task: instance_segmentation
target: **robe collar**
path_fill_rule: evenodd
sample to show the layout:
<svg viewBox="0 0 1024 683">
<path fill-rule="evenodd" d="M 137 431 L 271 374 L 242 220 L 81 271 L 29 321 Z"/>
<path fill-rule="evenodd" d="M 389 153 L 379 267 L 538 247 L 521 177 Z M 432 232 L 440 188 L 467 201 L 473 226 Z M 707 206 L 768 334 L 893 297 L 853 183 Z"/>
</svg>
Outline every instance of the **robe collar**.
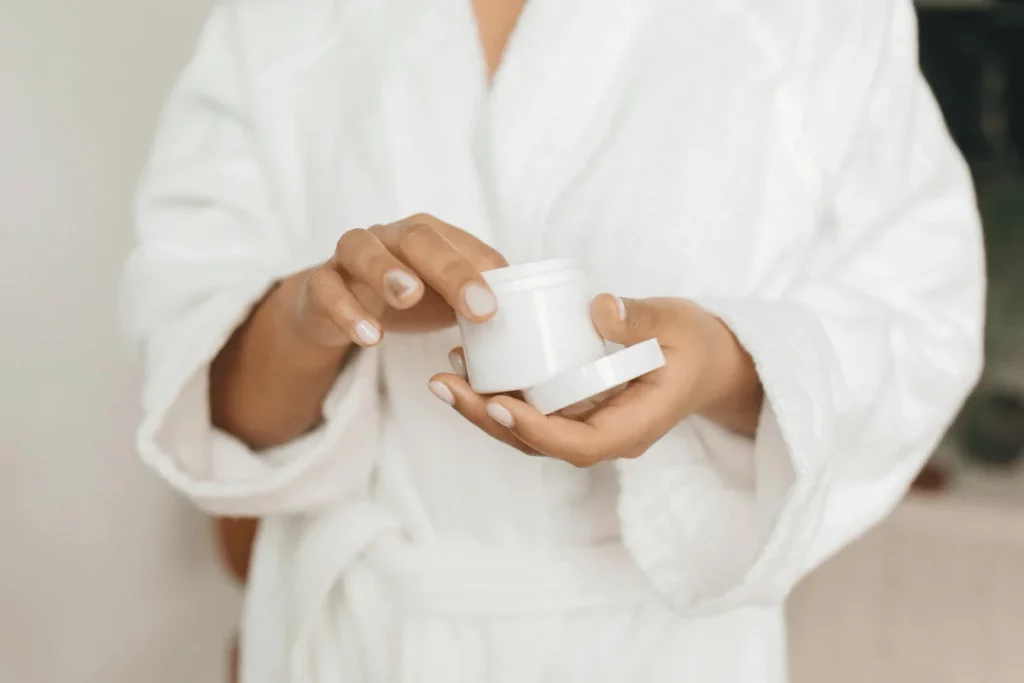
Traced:
<svg viewBox="0 0 1024 683">
<path fill-rule="evenodd" d="M 525 7 L 490 87 L 470 0 L 438 0 L 427 9 L 408 4 L 402 25 L 409 31 L 393 34 L 396 65 L 383 95 L 391 100 L 385 110 L 390 111 L 399 213 L 427 211 L 477 234 L 516 261 L 543 258 L 544 223 L 563 189 L 584 166 L 601 139 L 622 92 L 624 68 L 632 40 L 649 0 L 530 0 Z"/>
</svg>

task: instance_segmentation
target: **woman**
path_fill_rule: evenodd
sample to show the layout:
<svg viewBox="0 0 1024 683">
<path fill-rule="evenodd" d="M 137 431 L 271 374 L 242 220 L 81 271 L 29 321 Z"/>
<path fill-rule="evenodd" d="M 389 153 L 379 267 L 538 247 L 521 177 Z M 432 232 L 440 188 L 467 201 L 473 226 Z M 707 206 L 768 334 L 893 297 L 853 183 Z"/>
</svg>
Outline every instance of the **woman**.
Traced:
<svg viewBox="0 0 1024 683">
<path fill-rule="evenodd" d="M 383 681 L 611 681 L 776 682 L 785 680 L 783 600 L 796 581 L 891 510 L 927 457 L 978 375 L 981 364 L 983 260 L 970 179 L 917 68 L 910 0 L 871 0 L 696 3 L 673 0 L 491 0 L 242 0 L 219 5 L 169 103 L 138 204 L 139 245 L 126 268 L 127 320 L 147 351 L 141 454 L 165 479 L 213 514 L 264 517 L 253 561 L 243 629 L 243 683 Z M 658 337 L 668 366 L 600 405 L 586 420 L 542 416 L 512 397 L 476 397 L 458 371 L 441 373 L 457 340 L 453 310 L 486 321 L 496 306 L 480 272 L 502 265 L 565 256 L 583 258 L 605 294 L 594 300 L 594 324 L 614 343 Z"/>
</svg>

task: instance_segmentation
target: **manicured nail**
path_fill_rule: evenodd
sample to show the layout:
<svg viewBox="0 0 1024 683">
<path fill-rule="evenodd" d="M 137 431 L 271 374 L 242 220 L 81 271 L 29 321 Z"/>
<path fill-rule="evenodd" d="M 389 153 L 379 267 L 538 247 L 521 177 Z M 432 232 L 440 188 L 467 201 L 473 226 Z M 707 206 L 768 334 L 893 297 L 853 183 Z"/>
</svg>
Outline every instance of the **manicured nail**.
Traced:
<svg viewBox="0 0 1024 683">
<path fill-rule="evenodd" d="M 385 286 L 388 292 L 397 300 L 402 300 L 416 291 L 418 287 L 418 282 L 411 274 L 399 269 L 393 269 L 386 272 L 384 278 Z"/>
<path fill-rule="evenodd" d="M 620 322 L 625 322 L 627 317 L 627 313 L 625 305 L 622 299 L 616 296 L 612 298 L 614 298 L 616 304 L 618 315 Z"/>
<path fill-rule="evenodd" d="M 429 389 L 437 398 L 450 406 L 454 406 L 455 400 L 454 396 L 450 389 L 442 382 L 435 380 L 429 383 Z"/>
<path fill-rule="evenodd" d="M 356 334 L 362 343 L 369 345 L 375 345 L 381 340 L 381 334 L 378 328 L 373 324 L 365 320 L 356 324 L 355 329 Z"/>
<path fill-rule="evenodd" d="M 496 402 L 490 402 L 486 407 L 487 413 L 498 423 L 507 428 L 511 428 L 514 424 L 514 419 L 510 412 L 503 406 Z"/>
<path fill-rule="evenodd" d="M 454 373 L 464 379 L 468 378 L 468 374 L 462 354 L 456 351 L 453 351 L 449 353 L 448 359 Z"/>
<path fill-rule="evenodd" d="M 481 285 L 476 283 L 470 283 L 464 289 L 462 295 L 468 309 L 474 316 L 481 317 L 486 317 L 493 313 L 496 309 L 497 305 L 494 295 L 487 289 Z"/>
</svg>

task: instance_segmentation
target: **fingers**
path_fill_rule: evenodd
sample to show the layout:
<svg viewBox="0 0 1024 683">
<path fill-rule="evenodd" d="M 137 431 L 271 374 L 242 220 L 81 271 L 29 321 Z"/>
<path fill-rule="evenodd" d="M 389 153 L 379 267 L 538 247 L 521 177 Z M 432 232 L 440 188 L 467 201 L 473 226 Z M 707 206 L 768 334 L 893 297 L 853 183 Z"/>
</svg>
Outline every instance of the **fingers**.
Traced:
<svg viewBox="0 0 1024 683">
<path fill-rule="evenodd" d="M 463 350 L 456 347 L 448 357 L 456 375 L 437 375 L 431 385 L 436 395 L 452 405 L 465 417 L 491 436 L 527 452 L 556 458 L 580 467 L 587 467 L 612 459 L 638 457 L 671 429 L 687 411 L 683 398 L 693 393 L 687 386 L 693 380 L 685 373 L 669 376 L 664 368 L 547 417 L 515 396 L 504 395 L 487 398 L 475 395 L 465 380 L 466 365 Z M 679 329 L 687 329 L 689 309 L 669 300 L 620 300 L 610 295 L 603 295 L 593 300 L 592 318 L 602 336 L 612 342 L 628 346 L 654 338 L 674 336 L 674 343 L 681 343 Z"/>
<path fill-rule="evenodd" d="M 376 235 L 366 230 L 357 229 L 346 232 L 338 241 L 332 262 L 353 280 L 361 283 L 370 289 L 374 294 L 394 308 L 402 310 L 412 307 L 422 298 L 424 291 L 424 284 L 409 268 L 386 248 Z"/>
<path fill-rule="evenodd" d="M 455 347 L 449 354 L 448 359 L 453 372 L 462 379 L 467 380 L 468 378 L 468 373 L 466 364 L 464 351 L 462 347 Z"/>
<path fill-rule="evenodd" d="M 416 217 L 399 223 L 371 228 L 370 232 L 377 236 L 383 244 L 403 261 L 422 279 L 424 283 L 435 291 L 454 309 L 470 320 L 481 322 L 493 316 L 497 307 L 495 297 L 480 274 L 481 270 L 489 269 L 480 254 L 476 253 L 473 261 L 459 250 L 445 234 L 465 234 L 428 217 Z"/>
<path fill-rule="evenodd" d="M 429 225 L 448 240 L 466 259 L 476 271 L 481 272 L 505 267 L 509 265 L 506 259 L 496 250 L 469 233 L 427 214 L 417 214 L 396 222 L 396 225 L 409 226 L 420 224 Z"/>
<path fill-rule="evenodd" d="M 585 422 L 598 432 L 607 435 L 622 435 L 617 444 L 613 444 L 609 451 L 622 451 L 619 456 L 609 452 L 608 457 L 624 457 L 640 442 L 652 441 L 672 427 L 674 410 L 673 387 L 655 379 L 656 375 L 648 375 L 633 381 L 602 404 L 599 409 L 589 414 Z M 645 426 L 639 431 L 641 425 Z"/>
<path fill-rule="evenodd" d="M 602 294 L 594 299 L 591 306 L 591 315 L 596 327 L 601 335 L 608 341 L 626 346 L 630 346 L 659 336 L 666 327 L 666 319 L 670 314 L 667 308 L 660 305 L 657 299 L 638 300 L 624 299 L 608 294 Z"/>
<path fill-rule="evenodd" d="M 507 265 L 506 260 L 492 248 L 465 232 L 427 215 L 420 214 L 388 225 L 379 225 L 366 230 L 349 230 L 339 240 L 331 263 L 366 308 L 372 308 L 368 302 L 382 303 L 394 311 L 406 311 L 413 308 L 435 310 L 440 303 L 442 310 L 455 311 L 476 322 L 482 322 L 493 316 L 497 307 L 495 298 L 480 273 Z M 392 316 L 381 312 L 388 321 Z"/>
<path fill-rule="evenodd" d="M 481 397 L 473 392 L 466 380 L 466 366 L 463 348 L 457 346 L 448 354 L 454 375 L 438 375 L 433 379 L 444 386 L 431 385 L 435 395 L 456 407 L 459 412 L 490 435 L 531 454 L 541 454 L 566 461 L 580 467 L 588 467 L 608 459 L 636 457 L 672 426 L 672 396 L 667 384 L 655 382 L 653 376 L 645 376 L 622 387 L 617 387 L 548 416 L 542 414 L 516 396 Z"/>
<path fill-rule="evenodd" d="M 486 407 L 489 416 L 507 429 L 520 441 L 539 453 L 568 462 L 579 467 L 588 467 L 610 459 L 634 457 L 644 451 L 672 426 L 668 397 L 663 395 L 668 390 L 656 384 L 637 381 L 604 402 L 583 421 L 562 415 L 545 416 L 528 404 L 512 397 L 500 396 L 491 398 Z"/>
<path fill-rule="evenodd" d="M 527 454 L 536 455 L 536 452 L 514 436 L 510 431 L 492 418 L 487 411 L 487 399 L 475 393 L 466 381 L 457 375 L 447 373 L 434 376 L 429 383 L 430 390 L 437 398 L 450 405 L 466 419 L 492 437 Z"/>
<path fill-rule="evenodd" d="M 557 412 L 558 415 L 576 420 L 582 420 L 592 415 L 601 404 L 620 390 L 613 389 L 568 407 Z M 449 352 L 448 359 L 453 373 L 463 380 L 468 380 L 468 371 L 466 363 L 464 349 L 460 347 L 456 347 Z M 511 395 L 517 398 L 522 398 L 522 392 L 512 392 Z"/>
<path fill-rule="evenodd" d="M 494 397 L 487 402 L 485 409 L 490 418 L 513 434 L 519 440 L 539 453 L 569 462 L 580 467 L 591 466 L 613 456 L 609 454 L 618 445 L 602 441 L 602 435 L 592 425 L 558 416 L 545 416 L 524 402 L 508 397 Z"/>
<path fill-rule="evenodd" d="M 306 283 L 304 304 L 301 308 L 302 324 L 318 342 L 333 346 L 339 346 L 349 341 L 362 346 L 373 346 L 380 341 L 382 334 L 379 324 L 347 286 L 339 273 L 327 264 L 312 271 Z"/>
</svg>

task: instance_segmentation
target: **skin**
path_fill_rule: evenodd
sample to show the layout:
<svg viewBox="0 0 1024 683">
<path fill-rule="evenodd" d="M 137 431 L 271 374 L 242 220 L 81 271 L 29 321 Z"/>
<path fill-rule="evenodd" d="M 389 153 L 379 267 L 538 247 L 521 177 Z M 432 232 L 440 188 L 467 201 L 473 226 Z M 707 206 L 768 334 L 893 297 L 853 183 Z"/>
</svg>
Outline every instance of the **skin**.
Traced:
<svg viewBox="0 0 1024 683">
<path fill-rule="evenodd" d="M 228 341 L 211 365 L 209 389 L 213 424 L 258 450 L 286 443 L 318 426 L 322 402 L 348 359 L 362 347 L 377 345 L 388 332 L 423 333 L 452 327 L 456 311 L 479 323 L 494 315 L 494 299 L 479 273 L 507 265 L 502 256 L 463 230 L 422 214 L 390 224 L 342 234 L 334 254 L 318 267 L 289 276 L 270 291 Z M 637 457 L 685 417 L 700 413 L 739 433 L 754 434 L 763 392 L 750 357 L 723 323 L 687 300 L 669 299 L 622 302 L 609 294 L 595 299 L 593 317 L 598 330 L 610 341 L 626 344 L 657 337 L 664 349 L 668 366 L 635 382 L 603 402 L 546 418 L 515 397 L 476 396 L 458 374 L 439 374 L 430 381 L 430 389 L 485 432 L 525 452 L 550 456 L 584 467 L 617 457 Z M 526 0 L 473 0 L 488 82 L 492 81 Z"/>
<path fill-rule="evenodd" d="M 482 322 L 494 315 L 494 298 L 479 272 L 507 265 L 499 253 L 467 233 L 429 216 L 417 215 L 392 224 L 345 232 L 338 242 L 335 254 L 318 267 L 286 278 L 262 300 L 213 361 L 209 375 L 212 423 L 259 450 L 288 442 L 315 427 L 321 419 L 321 403 L 349 357 L 361 347 L 377 345 L 386 332 L 425 333 L 453 326 L 456 310 L 469 319 Z"/>
<path fill-rule="evenodd" d="M 730 430 L 753 437 L 763 402 L 763 390 L 751 358 L 722 321 L 685 299 L 622 300 L 608 294 L 595 298 L 591 313 L 598 331 L 609 341 L 627 346 L 657 337 L 664 351 L 666 366 L 637 380 L 595 406 L 546 417 L 515 396 L 477 396 L 460 373 L 437 374 L 430 382 L 432 393 L 455 408 L 465 418 L 491 436 L 530 455 L 541 455 L 563 460 L 579 467 L 589 467 L 611 459 L 639 457 L 682 420 L 694 414 L 703 415 Z M 464 368 L 457 348 L 453 365 L 458 369 Z"/>
<path fill-rule="evenodd" d="M 214 423 L 258 449 L 287 442 L 317 425 L 322 401 L 347 359 L 356 347 L 377 345 L 387 331 L 421 333 L 452 327 L 457 310 L 471 320 L 484 322 L 494 314 L 495 302 L 480 272 L 506 265 L 501 255 L 466 232 L 422 214 L 385 226 L 349 231 L 339 240 L 335 254 L 322 265 L 286 279 L 265 298 L 215 359 L 211 371 L 211 401 Z M 656 336 L 663 345 L 667 366 L 638 380 L 596 406 L 547 418 L 513 396 L 485 397 L 474 394 L 460 374 L 444 373 L 430 379 L 431 390 L 484 432 L 529 454 L 541 454 L 586 467 L 609 459 L 638 457 L 688 415 L 701 414 L 738 433 L 754 434 L 763 394 L 753 362 L 722 321 L 685 299 L 622 300 L 607 294 L 595 299 L 592 314 L 597 329 L 607 340 L 627 346 Z"/>
<path fill-rule="evenodd" d="M 525 5 L 526 0 L 473 0 L 473 7 L 479 35 L 481 48 L 487 69 L 488 80 L 492 81 L 497 71 L 507 44 Z"/>
<path fill-rule="evenodd" d="M 321 419 L 321 403 L 351 354 L 363 343 L 355 332 L 357 324 L 366 320 L 383 334 L 396 330 L 423 332 L 450 326 L 456 309 L 477 320 L 461 296 L 468 282 L 484 284 L 478 272 L 506 265 L 501 256 L 464 232 L 425 215 L 398 222 L 400 226 L 366 231 L 375 241 L 360 233 L 339 239 L 335 254 L 319 267 L 287 278 L 265 296 L 213 361 L 209 375 L 212 423 L 258 450 L 285 443 L 314 428 Z M 593 315 L 597 328 L 606 338 L 621 343 L 658 337 L 668 362 L 665 368 L 635 382 L 602 405 L 589 405 L 546 418 L 513 397 L 478 397 L 459 375 L 440 375 L 431 380 L 430 388 L 445 387 L 447 399 L 469 420 L 494 437 L 530 455 L 543 453 L 584 467 L 616 457 L 636 457 L 690 412 L 702 413 L 730 429 L 747 434 L 754 434 L 763 394 L 753 362 L 724 324 L 686 301 L 630 302 L 603 295 L 595 300 Z M 493 78 L 525 0 L 473 0 L 489 83 Z M 393 257 L 423 286 L 401 296 L 382 273 Z M 409 226 L 419 226 L 410 233 L 433 231 L 459 254 L 455 259 L 441 240 L 409 238 Z M 651 410 L 635 428 L 627 420 L 648 403 Z M 231 678 L 237 678 L 237 644 Z M 464 367 L 457 349 L 453 366 Z M 422 274 L 410 266 L 429 264 Z"/>
<path fill-rule="evenodd" d="M 355 327 L 365 320 L 382 335 L 388 331 L 425 332 L 451 326 L 456 308 L 479 320 L 460 300 L 460 289 L 471 270 L 475 275 L 469 279 L 486 286 L 479 277 L 479 271 L 506 265 L 500 255 L 462 231 L 425 215 L 398 222 L 401 228 L 383 226 L 365 231 L 378 242 L 359 232 L 342 236 L 334 256 L 316 269 L 295 274 L 281 282 L 259 302 L 211 364 L 209 391 L 213 424 L 258 450 L 286 443 L 314 428 L 321 421 L 321 403 L 355 347 L 367 345 Z M 473 0 L 488 83 L 492 80 L 526 0 Z M 434 285 L 394 298 L 381 271 L 389 261 L 383 251 L 407 266 L 406 271 L 420 283 Z M 408 226 L 427 226 L 458 251 L 462 264 L 456 267 L 448 249 L 429 236 L 408 238 Z M 446 263 L 453 269 L 436 281 Z"/>
</svg>

